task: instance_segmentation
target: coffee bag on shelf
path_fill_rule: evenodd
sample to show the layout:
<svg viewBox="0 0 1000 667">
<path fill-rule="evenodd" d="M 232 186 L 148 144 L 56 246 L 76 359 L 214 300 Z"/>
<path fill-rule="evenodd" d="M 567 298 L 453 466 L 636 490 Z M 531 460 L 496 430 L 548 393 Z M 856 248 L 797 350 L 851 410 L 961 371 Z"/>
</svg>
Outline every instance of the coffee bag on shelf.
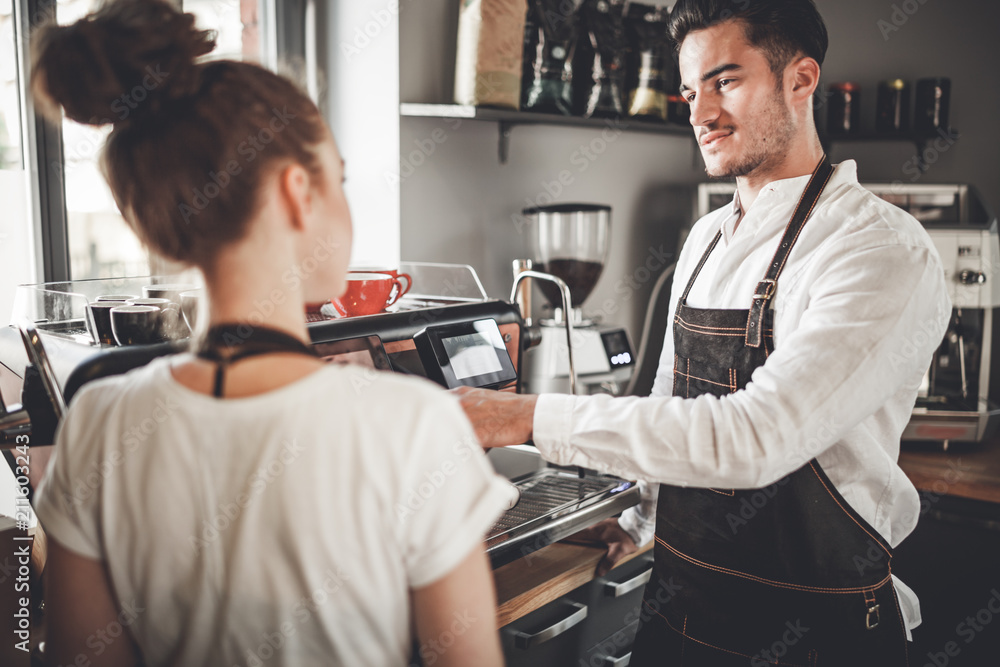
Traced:
<svg viewBox="0 0 1000 667">
<path fill-rule="evenodd" d="M 668 116 L 668 93 L 673 65 L 671 44 L 667 27 L 668 12 L 666 8 L 634 3 L 628 6 L 625 17 L 625 28 L 629 46 L 627 62 L 627 87 L 629 91 L 628 115 L 666 121 Z"/>
<path fill-rule="evenodd" d="M 456 59 L 455 102 L 459 104 L 508 108 L 516 110 L 520 107 L 522 59 L 526 6 L 524 0 L 463 0 L 460 9 Z"/>
<path fill-rule="evenodd" d="M 571 0 L 528 0 L 528 10 L 525 27 L 524 63 L 522 105 L 522 110 L 569 115 L 573 114 L 573 57 L 579 32 L 576 3 Z"/>
<path fill-rule="evenodd" d="M 585 117 L 620 117 L 625 115 L 625 62 L 627 47 L 623 19 L 625 0 L 583 0 L 580 10 L 583 31 L 576 55 L 574 94 L 578 115 Z"/>
</svg>

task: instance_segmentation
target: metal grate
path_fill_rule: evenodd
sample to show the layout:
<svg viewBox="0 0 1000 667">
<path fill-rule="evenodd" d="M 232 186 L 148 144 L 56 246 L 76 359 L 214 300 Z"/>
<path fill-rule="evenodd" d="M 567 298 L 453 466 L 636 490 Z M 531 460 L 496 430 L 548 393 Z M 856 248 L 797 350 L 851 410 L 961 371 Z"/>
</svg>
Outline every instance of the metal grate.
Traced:
<svg viewBox="0 0 1000 667">
<path fill-rule="evenodd" d="M 551 470 L 544 470 L 516 484 L 522 495 L 517 505 L 504 513 L 488 533 L 487 542 L 503 540 L 506 534 L 529 524 L 557 517 L 599 500 L 632 485 L 618 478 L 602 475 L 592 475 L 582 478 L 568 473 Z"/>
</svg>

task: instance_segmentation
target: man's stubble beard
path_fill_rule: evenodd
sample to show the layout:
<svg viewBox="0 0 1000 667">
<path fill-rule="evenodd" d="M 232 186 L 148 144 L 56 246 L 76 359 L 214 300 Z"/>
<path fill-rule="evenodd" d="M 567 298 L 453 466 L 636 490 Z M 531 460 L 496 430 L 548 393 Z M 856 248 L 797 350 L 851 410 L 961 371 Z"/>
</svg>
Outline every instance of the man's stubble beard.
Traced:
<svg viewBox="0 0 1000 667">
<path fill-rule="evenodd" d="M 756 126 L 759 130 L 745 150 L 744 156 L 737 156 L 736 161 L 728 165 L 720 165 L 719 170 L 714 172 L 706 166 L 706 174 L 713 179 L 730 179 L 747 176 L 761 169 L 769 169 L 786 159 L 795 130 L 792 115 L 784 103 L 782 91 L 778 90 L 774 94 L 768 107 L 755 118 L 743 123 L 744 128 Z M 765 119 L 761 122 L 755 122 L 758 118 Z M 765 137 L 771 141 L 763 141 Z"/>
</svg>

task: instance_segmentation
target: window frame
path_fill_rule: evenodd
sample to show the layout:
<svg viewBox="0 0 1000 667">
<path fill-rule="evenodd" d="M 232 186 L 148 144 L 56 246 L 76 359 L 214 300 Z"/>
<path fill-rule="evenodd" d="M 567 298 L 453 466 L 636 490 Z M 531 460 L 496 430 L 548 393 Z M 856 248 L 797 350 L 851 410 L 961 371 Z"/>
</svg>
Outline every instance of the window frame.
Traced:
<svg viewBox="0 0 1000 667">
<path fill-rule="evenodd" d="M 65 167 L 63 134 L 60 126 L 45 119 L 36 109 L 30 94 L 30 50 L 35 30 L 48 16 L 55 16 L 57 0 L 13 0 L 16 18 L 16 28 L 20 28 L 19 53 L 23 63 L 20 67 L 24 116 L 22 120 L 25 168 L 32 171 L 36 267 L 44 282 L 63 282 L 72 280 L 69 246 L 69 222 L 66 199 Z M 275 70 L 280 60 L 287 58 L 301 59 L 305 58 L 306 30 L 305 4 L 308 0 L 294 0 L 278 10 L 278 0 L 260 0 L 261 65 Z"/>
</svg>

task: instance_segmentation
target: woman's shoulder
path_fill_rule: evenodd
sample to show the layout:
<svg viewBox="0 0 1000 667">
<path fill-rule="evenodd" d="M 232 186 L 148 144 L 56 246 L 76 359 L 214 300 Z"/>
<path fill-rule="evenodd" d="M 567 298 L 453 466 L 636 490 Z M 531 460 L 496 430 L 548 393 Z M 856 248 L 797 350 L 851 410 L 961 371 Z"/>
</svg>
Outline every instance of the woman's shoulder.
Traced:
<svg viewBox="0 0 1000 667">
<path fill-rule="evenodd" d="M 157 357 L 147 364 L 130 370 L 121 374 L 112 375 L 92 380 L 83 385 L 72 398 L 70 405 L 71 409 L 79 404 L 86 404 L 89 409 L 95 409 L 103 404 L 114 404 L 127 397 L 138 398 L 143 396 L 145 389 L 160 386 L 169 372 L 171 356 Z"/>
</svg>

